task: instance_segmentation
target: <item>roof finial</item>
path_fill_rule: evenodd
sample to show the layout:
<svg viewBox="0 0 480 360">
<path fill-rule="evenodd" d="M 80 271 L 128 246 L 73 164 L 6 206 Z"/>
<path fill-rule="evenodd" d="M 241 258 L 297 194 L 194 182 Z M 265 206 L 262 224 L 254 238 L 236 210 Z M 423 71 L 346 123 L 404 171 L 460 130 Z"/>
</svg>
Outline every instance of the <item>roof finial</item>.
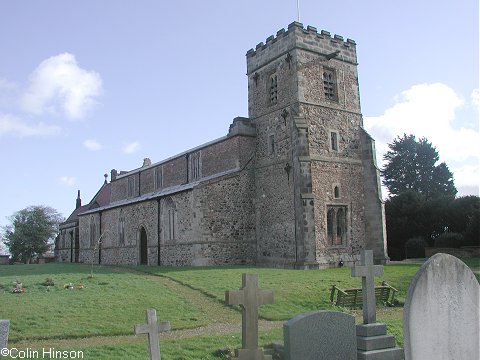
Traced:
<svg viewBox="0 0 480 360">
<path fill-rule="evenodd" d="M 108 184 L 107 183 L 108 174 L 104 174 L 104 179 L 105 177 L 104 184 Z"/>
</svg>

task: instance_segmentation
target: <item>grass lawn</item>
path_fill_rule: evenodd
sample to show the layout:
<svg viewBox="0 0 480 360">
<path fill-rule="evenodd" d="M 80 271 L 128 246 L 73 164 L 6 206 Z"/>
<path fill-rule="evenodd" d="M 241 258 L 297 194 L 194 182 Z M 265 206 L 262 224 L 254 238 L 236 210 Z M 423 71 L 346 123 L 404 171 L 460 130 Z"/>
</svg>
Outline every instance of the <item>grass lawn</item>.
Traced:
<svg viewBox="0 0 480 360">
<path fill-rule="evenodd" d="M 259 273 L 259 288 L 274 290 L 275 303 L 271 305 L 265 305 L 260 308 L 260 317 L 269 320 L 287 320 L 298 314 L 318 309 L 338 309 L 330 303 L 330 289 L 334 284 L 341 288 L 361 287 L 361 278 L 351 278 L 349 268 L 340 268 L 321 270 L 305 271 L 264 268 L 227 267 L 223 268 L 171 268 L 139 266 L 137 270 L 167 277 L 200 291 L 206 295 L 223 302 L 225 290 L 232 290 L 241 288 L 241 274 L 245 272 Z M 419 267 L 418 265 L 396 265 L 385 267 L 385 275 L 375 280 L 378 285 L 384 280 L 399 290 L 398 297 L 405 298 L 409 283 Z"/>
<path fill-rule="evenodd" d="M 259 287 L 274 291 L 275 304 L 262 306 L 260 312 L 262 318 L 268 320 L 287 320 L 300 313 L 322 309 L 345 311 L 356 316 L 357 323 L 361 322 L 361 310 L 338 309 L 329 302 L 330 286 L 334 284 L 342 288 L 358 287 L 362 284 L 360 278 L 351 278 L 349 268 L 307 271 L 246 267 L 184 268 L 94 266 L 94 278 L 89 278 L 91 266 L 75 264 L 31 265 L 0 266 L 0 319 L 10 319 L 9 347 L 42 349 L 54 346 L 56 350 L 84 351 L 84 359 L 148 359 L 146 335 L 133 336 L 133 325 L 145 323 L 145 311 L 148 307 L 157 309 L 158 320 L 170 320 L 173 330 L 185 329 L 164 336 L 161 343 L 162 359 L 169 360 L 217 360 L 225 357 L 215 354 L 216 350 L 227 347 L 233 349 L 241 346 L 239 307 L 230 307 L 223 304 L 225 291 L 241 288 L 241 274 L 245 272 L 259 273 Z M 420 265 L 387 265 L 383 277 L 376 279 L 378 285 L 383 279 L 399 290 L 398 298 L 405 298 L 409 284 Z M 402 325 L 403 307 L 388 308 L 378 307 L 377 320 L 386 323 L 390 334 L 395 335 L 398 344 L 403 345 Z M 260 332 L 260 343 L 265 346 L 275 340 L 282 340 L 282 322 L 265 322 L 273 326 Z M 27 291 L 22 294 L 11 294 L 16 279 L 22 282 Z M 68 290 L 63 286 L 70 283 L 86 285 L 83 289 Z M 47 287 L 41 284 L 48 278 L 53 278 L 55 285 Z M 479 259 L 467 261 L 468 266 L 478 267 Z M 217 324 L 228 326 L 228 331 L 215 330 Z M 196 333 L 185 336 L 190 331 Z"/>
</svg>

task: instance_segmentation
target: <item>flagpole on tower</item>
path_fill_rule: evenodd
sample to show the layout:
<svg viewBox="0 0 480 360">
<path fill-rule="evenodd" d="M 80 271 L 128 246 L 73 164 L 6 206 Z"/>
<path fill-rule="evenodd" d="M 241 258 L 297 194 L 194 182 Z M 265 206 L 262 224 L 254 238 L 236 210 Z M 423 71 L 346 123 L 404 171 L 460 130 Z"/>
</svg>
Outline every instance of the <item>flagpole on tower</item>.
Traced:
<svg viewBox="0 0 480 360">
<path fill-rule="evenodd" d="M 299 0 L 297 0 L 297 21 L 300 22 L 300 9 Z"/>
</svg>

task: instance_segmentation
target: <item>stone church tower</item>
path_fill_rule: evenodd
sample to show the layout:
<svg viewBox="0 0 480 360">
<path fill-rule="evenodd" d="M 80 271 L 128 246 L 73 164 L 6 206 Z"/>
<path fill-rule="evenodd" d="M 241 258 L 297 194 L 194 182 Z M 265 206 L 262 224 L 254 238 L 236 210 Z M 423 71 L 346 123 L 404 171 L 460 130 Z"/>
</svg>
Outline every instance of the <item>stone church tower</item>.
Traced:
<svg viewBox="0 0 480 360">
<path fill-rule="evenodd" d="M 255 168 L 255 201 L 257 248 L 257 263 L 302 268 L 309 268 L 353 261 L 360 248 L 373 249 L 376 262 L 383 263 L 386 259 L 386 242 L 379 176 L 375 161 L 374 142 L 363 128 L 360 104 L 355 41 L 325 32 L 319 32 L 309 25 L 306 30 L 301 23 L 294 22 L 285 30 L 281 30 L 247 53 L 249 117 L 257 129 Z"/>
<path fill-rule="evenodd" d="M 376 263 L 382 263 L 387 260 L 383 205 L 373 139 L 363 130 L 357 71 L 356 43 L 350 40 L 294 22 L 247 53 L 248 99 L 249 118 L 235 118 L 226 135 L 166 159 L 153 163 L 147 158 L 141 167 L 127 171 L 112 170 L 110 184 L 106 181 L 90 203 L 77 208 L 62 226 L 56 249 L 59 261 L 180 266 L 197 265 L 251 264 L 302 269 L 336 266 L 340 261 L 348 265 L 357 260 L 360 249 L 373 249 Z"/>
</svg>

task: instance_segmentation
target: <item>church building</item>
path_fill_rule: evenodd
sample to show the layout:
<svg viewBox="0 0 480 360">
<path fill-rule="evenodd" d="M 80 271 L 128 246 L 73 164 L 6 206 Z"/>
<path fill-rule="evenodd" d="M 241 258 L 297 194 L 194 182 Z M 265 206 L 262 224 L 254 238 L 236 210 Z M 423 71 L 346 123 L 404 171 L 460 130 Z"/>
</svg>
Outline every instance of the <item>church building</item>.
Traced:
<svg viewBox="0 0 480 360">
<path fill-rule="evenodd" d="M 233 120 L 226 135 L 167 159 L 155 162 L 145 158 L 141 167 L 128 171 L 111 170 L 110 182 L 106 181 L 89 204 L 82 206 L 79 194 L 76 209 L 61 227 L 56 247 L 58 261 L 110 264 L 141 264 L 171 266 L 192 266 L 246 264 L 305 269 L 335 266 L 342 261 L 346 266 L 357 260 L 361 249 L 373 249 L 375 263 L 385 263 L 387 259 L 384 211 L 378 169 L 376 164 L 374 141 L 364 129 L 360 103 L 355 41 L 294 22 L 247 52 L 248 100 L 248 118 L 238 117 Z"/>
</svg>

